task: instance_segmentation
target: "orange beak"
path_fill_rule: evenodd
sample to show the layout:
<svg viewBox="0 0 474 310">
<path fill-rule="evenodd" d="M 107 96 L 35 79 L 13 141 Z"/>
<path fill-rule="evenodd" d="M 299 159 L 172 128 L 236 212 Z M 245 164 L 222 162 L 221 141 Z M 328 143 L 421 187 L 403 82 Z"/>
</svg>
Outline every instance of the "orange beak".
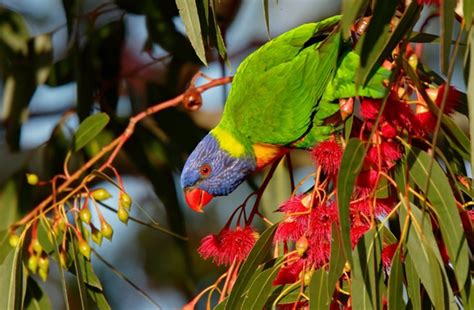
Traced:
<svg viewBox="0 0 474 310">
<path fill-rule="evenodd" d="M 205 191 L 197 188 L 187 188 L 189 189 L 185 189 L 184 193 L 186 201 L 189 207 L 195 211 L 198 212 L 202 213 L 203 212 L 202 208 L 206 205 L 212 200 L 213 196 Z"/>
</svg>

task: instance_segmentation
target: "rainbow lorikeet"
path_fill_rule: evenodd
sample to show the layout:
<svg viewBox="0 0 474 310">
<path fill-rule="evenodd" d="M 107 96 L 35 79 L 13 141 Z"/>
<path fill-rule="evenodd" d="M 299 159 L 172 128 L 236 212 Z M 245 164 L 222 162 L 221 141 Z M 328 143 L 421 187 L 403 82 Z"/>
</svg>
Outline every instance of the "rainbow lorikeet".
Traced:
<svg viewBox="0 0 474 310">
<path fill-rule="evenodd" d="M 336 16 L 317 23 L 304 24 L 281 35 L 265 44 L 246 58 L 237 69 L 220 123 L 205 136 L 188 158 L 181 175 L 181 182 L 188 205 L 195 211 L 202 212 L 202 208 L 215 196 L 221 196 L 229 194 L 251 174 L 281 156 L 291 148 L 310 148 L 320 141 L 326 140 L 334 130 L 333 125 L 324 123 L 326 119 L 339 110 L 338 99 L 356 96 L 354 77 L 359 57 L 342 43 L 337 27 L 340 17 Z M 386 92 L 381 80 L 388 78 L 387 73 L 378 71 L 365 87 L 358 90 L 360 96 L 383 97 Z"/>
</svg>

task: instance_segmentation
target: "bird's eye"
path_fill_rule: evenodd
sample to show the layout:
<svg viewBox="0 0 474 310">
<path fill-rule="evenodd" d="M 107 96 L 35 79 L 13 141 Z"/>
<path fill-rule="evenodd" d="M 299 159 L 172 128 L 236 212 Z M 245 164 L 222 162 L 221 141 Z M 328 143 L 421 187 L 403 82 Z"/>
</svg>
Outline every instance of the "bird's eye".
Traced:
<svg viewBox="0 0 474 310">
<path fill-rule="evenodd" d="M 208 176 L 211 172 L 212 170 L 209 164 L 203 164 L 199 169 L 199 171 L 200 175 L 204 177 Z"/>
</svg>

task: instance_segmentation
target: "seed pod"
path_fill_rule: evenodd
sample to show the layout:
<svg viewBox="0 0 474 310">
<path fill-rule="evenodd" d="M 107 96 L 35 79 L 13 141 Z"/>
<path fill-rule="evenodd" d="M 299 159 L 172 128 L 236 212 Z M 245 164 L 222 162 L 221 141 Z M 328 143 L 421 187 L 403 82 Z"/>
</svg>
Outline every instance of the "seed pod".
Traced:
<svg viewBox="0 0 474 310">
<path fill-rule="evenodd" d="M 97 201 L 102 201 L 107 199 L 111 197 L 113 196 L 108 192 L 108 191 L 103 188 L 99 188 L 101 189 L 94 190 L 91 194 L 92 198 L 96 200 Z"/>
<path fill-rule="evenodd" d="M 38 267 L 41 271 L 42 269 L 47 271 L 49 268 L 49 260 L 47 256 L 46 255 L 43 255 L 39 256 L 37 261 Z"/>
<path fill-rule="evenodd" d="M 185 108 L 191 111 L 195 111 L 199 109 L 202 105 L 202 97 L 200 93 L 194 88 L 190 88 L 183 96 L 183 104 Z"/>
<path fill-rule="evenodd" d="M 306 286 L 309 285 L 313 274 L 313 270 L 308 271 L 304 272 L 303 281 Z"/>
</svg>

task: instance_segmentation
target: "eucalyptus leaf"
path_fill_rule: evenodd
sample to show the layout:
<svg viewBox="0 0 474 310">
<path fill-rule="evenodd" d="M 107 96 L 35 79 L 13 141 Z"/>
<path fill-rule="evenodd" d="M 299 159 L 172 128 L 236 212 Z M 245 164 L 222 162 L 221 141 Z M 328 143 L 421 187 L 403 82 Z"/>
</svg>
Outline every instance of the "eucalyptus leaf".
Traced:
<svg viewBox="0 0 474 310">
<path fill-rule="evenodd" d="M 102 112 L 100 113 L 94 114 L 86 118 L 79 126 L 74 135 L 73 140 L 73 150 L 77 151 L 81 149 L 88 143 L 94 139 L 105 127 L 109 121 L 109 116 Z"/>
<path fill-rule="evenodd" d="M 207 66 L 207 63 L 204 45 L 201 29 L 199 16 L 196 1 L 182 0 L 176 0 L 176 4 L 179 10 L 180 15 L 184 24 L 188 37 L 197 55 L 202 62 Z"/>
</svg>

